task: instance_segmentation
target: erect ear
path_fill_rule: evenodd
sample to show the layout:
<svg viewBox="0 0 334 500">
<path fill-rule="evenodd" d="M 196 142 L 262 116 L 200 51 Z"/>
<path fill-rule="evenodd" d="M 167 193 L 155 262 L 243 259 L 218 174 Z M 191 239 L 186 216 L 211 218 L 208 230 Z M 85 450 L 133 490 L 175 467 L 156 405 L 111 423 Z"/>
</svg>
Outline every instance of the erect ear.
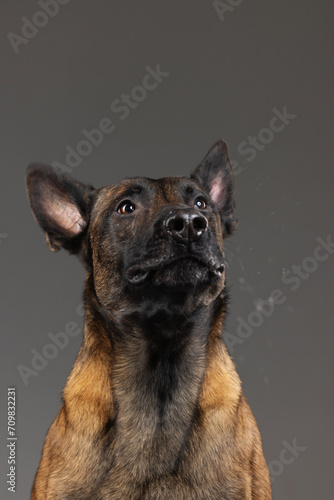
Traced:
<svg viewBox="0 0 334 500">
<path fill-rule="evenodd" d="M 79 182 L 75 181 L 70 177 L 66 175 L 57 173 L 50 167 L 38 165 L 30 165 L 27 170 L 26 183 L 28 197 L 32 211 L 39 225 L 45 232 L 46 240 L 51 250 L 56 251 L 62 247 L 68 250 L 72 253 L 78 253 L 81 249 L 83 237 L 85 235 L 89 219 L 94 190 L 93 186 L 87 186 Z"/>
<path fill-rule="evenodd" d="M 200 187 L 208 193 L 215 204 L 221 217 L 225 236 L 232 234 L 237 224 L 237 220 L 233 218 L 233 213 L 235 205 L 234 196 L 234 178 L 231 164 L 229 159 L 227 146 L 224 141 L 218 141 L 209 151 L 202 162 L 197 168 L 191 176 Z"/>
</svg>

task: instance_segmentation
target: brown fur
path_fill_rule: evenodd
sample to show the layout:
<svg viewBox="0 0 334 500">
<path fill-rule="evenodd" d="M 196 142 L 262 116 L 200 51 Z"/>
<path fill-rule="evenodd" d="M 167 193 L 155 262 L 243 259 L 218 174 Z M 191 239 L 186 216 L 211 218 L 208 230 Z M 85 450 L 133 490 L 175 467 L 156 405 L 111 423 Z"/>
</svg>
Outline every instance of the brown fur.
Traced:
<svg viewBox="0 0 334 500">
<path fill-rule="evenodd" d="M 63 405 L 47 434 L 40 463 L 31 494 L 31 500 L 109 499 L 114 500 L 271 500 L 271 490 L 268 471 L 263 455 L 260 435 L 255 420 L 243 394 L 240 380 L 221 337 L 226 308 L 225 277 L 196 293 L 186 295 L 182 314 L 188 319 L 178 321 L 169 328 L 150 320 L 148 330 L 138 313 L 136 300 L 130 300 L 125 291 L 123 278 L 119 271 L 121 253 L 131 239 L 140 238 L 144 226 L 157 220 L 162 207 L 180 203 L 180 183 L 184 182 L 183 178 L 164 179 L 147 183 L 151 205 L 140 219 L 127 216 L 128 223 L 123 228 L 121 218 L 116 219 L 112 242 L 106 236 L 105 221 L 114 199 L 137 180 L 129 180 L 93 193 L 92 188 L 80 184 L 88 213 L 81 208 L 76 217 L 72 194 L 65 233 L 58 229 L 63 212 L 59 212 L 60 201 L 56 199 L 57 221 L 46 221 L 40 210 L 38 199 L 42 190 L 46 198 L 48 182 L 60 182 L 48 178 L 34 167 L 28 174 L 28 192 L 35 216 L 46 233 L 47 240 L 53 249 L 63 246 L 81 257 L 88 270 L 85 288 L 85 325 L 83 342 L 63 393 Z M 207 217 L 219 250 L 223 253 L 222 222 L 231 232 L 231 215 L 225 198 L 223 219 L 214 208 Z M 155 385 L 165 384 L 159 362 L 165 371 L 169 369 L 178 376 L 170 379 L 170 391 L 161 408 L 154 399 Z M 175 335 L 170 361 L 166 361 L 171 344 L 161 335 L 160 328 L 166 328 L 168 335 Z M 80 240 L 74 239 L 81 230 L 86 234 Z M 36 185 L 43 180 L 44 189 L 39 191 Z M 219 177 L 225 182 L 229 171 Z M 162 346 L 166 346 L 166 352 L 160 357 Z M 197 322 L 187 323 L 193 316 Z"/>
</svg>

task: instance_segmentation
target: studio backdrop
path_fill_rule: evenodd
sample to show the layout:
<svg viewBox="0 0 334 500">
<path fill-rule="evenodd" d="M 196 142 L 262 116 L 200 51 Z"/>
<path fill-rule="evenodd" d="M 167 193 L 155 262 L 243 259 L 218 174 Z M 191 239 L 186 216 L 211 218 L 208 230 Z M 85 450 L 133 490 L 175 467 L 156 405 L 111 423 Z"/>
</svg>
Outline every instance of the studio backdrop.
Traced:
<svg viewBox="0 0 334 500">
<path fill-rule="evenodd" d="M 47 430 L 61 405 L 61 393 L 81 343 L 83 323 L 82 292 L 85 272 L 78 260 L 63 251 L 51 253 L 30 211 L 25 190 L 25 167 L 34 162 L 49 165 L 97 188 L 117 182 L 126 176 L 158 177 L 190 174 L 215 141 L 222 139 L 227 142 L 235 176 L 237 231 L 226 243 L 227 275 L 231 301 L 223 337 L 243 383 L 243 388 L 258 423 L 272 482 L 274 497 L 279 500 L 326 500 L 332 498 L 333 434 L 333 280 L 334 258 L 333 193 L 333 64 L 333 2 L 304 0 L 149 1 L 3 0 L 1 6 L 1 197 L 0 251 L 1 267 L 1 414 L 1 499 L 28 499 Z M 9 391 L 15 396 L 15 420 L 8 413 Z M 11 459 L 15 465 L 12 477 L 15 492 L 10 490 Z"/>
</svg>

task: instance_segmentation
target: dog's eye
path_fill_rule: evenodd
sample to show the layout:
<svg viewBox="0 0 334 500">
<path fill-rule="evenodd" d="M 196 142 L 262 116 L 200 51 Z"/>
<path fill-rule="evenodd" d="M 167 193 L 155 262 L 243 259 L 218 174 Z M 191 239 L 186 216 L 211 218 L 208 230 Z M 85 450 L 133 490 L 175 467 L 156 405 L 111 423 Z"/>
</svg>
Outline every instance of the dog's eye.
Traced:
<svg viewBox="0 0 334 500">
<path fill-rule="evenodd" d="M 118 213 L 121 214 L 128 214 L 132 213 L 135 209 L 135 205 L 130 201 L 125 201 L 120 204 L 117 210 Z"/>
<path fill-rule="evenodd" d="M 196 199 L 194 204 L 196 208 L 200 209 L 204 209 L 208 206 L 206 202 L 203 198 L 200 197 Z"/>
</svg>

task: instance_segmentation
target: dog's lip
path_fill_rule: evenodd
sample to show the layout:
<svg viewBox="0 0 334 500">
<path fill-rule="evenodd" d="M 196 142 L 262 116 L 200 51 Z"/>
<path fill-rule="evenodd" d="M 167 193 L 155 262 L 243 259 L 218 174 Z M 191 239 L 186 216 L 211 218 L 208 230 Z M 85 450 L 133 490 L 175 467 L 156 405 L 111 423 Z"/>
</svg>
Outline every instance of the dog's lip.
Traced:
<svg viewBox="0 0 334 500">
<path fill-rule="evenodd" d="M 176 257 L 171 257 L 161 261 L 154 263 L 144 263 L 134 264 L 128 267 L 125 273 L 125 276 L 128 281 L 134 284 L 138 284 L 143 282 L 148 276 L 150 272 L 156 270 L 161 269 L 175 262 L 183 260 L 192 260 L 197 262 L 205 266 L 215 275 L 220 277 L 223 273 L 225 269 L 226 264 L 224 258 L 216 259 L 207 259 L 199 257 L 195 255 L 190 254 Z"/>
</svg>

